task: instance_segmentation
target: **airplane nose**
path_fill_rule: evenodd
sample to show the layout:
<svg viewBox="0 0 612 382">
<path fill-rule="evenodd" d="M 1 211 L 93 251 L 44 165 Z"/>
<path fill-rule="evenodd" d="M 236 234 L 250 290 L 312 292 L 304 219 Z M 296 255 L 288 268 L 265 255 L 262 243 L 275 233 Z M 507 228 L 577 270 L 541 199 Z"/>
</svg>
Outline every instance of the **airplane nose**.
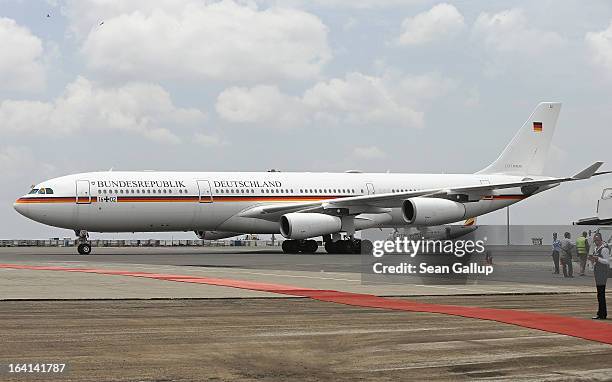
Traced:
<svg viewBox="0 0 612 382">
<path fill-rule="evenodd" d="M 19 213 L 22 215 L 27 217 L 27 215 L 29 208 L 28 204 L 24 203 L 20 203 L 18 199 L 13 205 L 14 209 Z"/>
</svg>

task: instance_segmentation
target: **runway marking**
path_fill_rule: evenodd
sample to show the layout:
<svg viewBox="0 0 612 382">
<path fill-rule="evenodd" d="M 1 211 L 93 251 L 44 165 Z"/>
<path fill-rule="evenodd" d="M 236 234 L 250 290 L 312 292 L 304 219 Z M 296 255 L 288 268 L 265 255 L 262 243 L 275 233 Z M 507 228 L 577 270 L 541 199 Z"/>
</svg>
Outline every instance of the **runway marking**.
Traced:
<svg viewBox="0 0 612 382">
<path fill-rule="evenodd" d="M 435 313 L 500 322 L 543 331 L 571 336 L 612 345 L 612 325 L 605 322 L 582 319 L 545 313 L 505 309 L 434 304 L 408 300 L 401 300 L 366 294 L 352 293 L 333 290 L 322 290 L 298 287 L 289 285 L 230 279 L 154 273 L 101 269 L 79 268 L 71 268 L 55 266 L 33 266 L 14 264 L 0 264 L 0 268 L 9 269 L 76 272 L 110 275 L 116 275 L 147 278 L 167 281 L 184 282 L 228 287 L 281 294 L 299 297 L 306 297 L 316 300 L 354 306 L 412 312 Z"/>
<path fill-rule="evenodd" d="M 250 272 L 248 271 L 232 269 L 232 271 L 238 271 L 243 274 L 256 275 L 271 276 L 282 277 L 301 278 L 314 279 L 329 280 L 338 281 L 359 282 L 362 280 L 356 279 L 335 278 L 329 277 L 310 276 L 304 275 L 278 274 L 274 273 Z M 227 272 L 227 270 L 207 269 L 207 271 L 212 273 L 217 272 Z"/>
</svg>

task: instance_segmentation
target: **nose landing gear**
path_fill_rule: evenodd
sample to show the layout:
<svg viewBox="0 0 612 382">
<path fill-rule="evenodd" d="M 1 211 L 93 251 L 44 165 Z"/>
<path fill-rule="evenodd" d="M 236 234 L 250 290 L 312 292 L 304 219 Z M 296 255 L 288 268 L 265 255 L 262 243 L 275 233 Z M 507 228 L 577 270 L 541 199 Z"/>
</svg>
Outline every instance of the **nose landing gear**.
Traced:
<svg viewBox="0 0 612 382">
<path fill-rule="evenodd" d="M 88 239 L 89 237 L 88 232 L 84 230 L 79 230 L 81 231 L 75 231 L 76 235 L 78 236 L 76 242 L 77 246 L 77 250 L 80 255 L 89 255 L 91 252 L 91 244 L 90 244 Z"/>
</svg>

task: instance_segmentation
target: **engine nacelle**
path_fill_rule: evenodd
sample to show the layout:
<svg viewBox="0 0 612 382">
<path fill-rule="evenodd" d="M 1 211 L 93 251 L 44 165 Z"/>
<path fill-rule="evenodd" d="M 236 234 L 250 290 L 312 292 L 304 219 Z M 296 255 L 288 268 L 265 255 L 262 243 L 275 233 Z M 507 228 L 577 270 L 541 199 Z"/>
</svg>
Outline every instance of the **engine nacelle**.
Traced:
<svg viewBox="0 0 612 382">
<path fill-rule="evenodd" d="M 340 232 L 342 225 L 340 217 L 317 213 L 289 213 L 282 216 L 280 220 L 280 230 L 282 235 L 288 239 L 305 239 L 328 234 Z"/>
<path fill-rule="evenodd" d="M 214 231 L 194 231 L 198 238 L 202 240 L 218 240 L 222 239 L 237 236 L 241 234 L 239 233 L 232 232 Z"/>
<path fill-rule="evenodd" d="M 445 199 L 433 198 L 415 197 L 404 201 L 402 207 L 402 212 L 404 219 L 408 224 L 423 225 L 429 226 L 447 224 L 459 221 L 465 218 L 466 212 L 465 205 L 460 203 Z"/>
</svg>

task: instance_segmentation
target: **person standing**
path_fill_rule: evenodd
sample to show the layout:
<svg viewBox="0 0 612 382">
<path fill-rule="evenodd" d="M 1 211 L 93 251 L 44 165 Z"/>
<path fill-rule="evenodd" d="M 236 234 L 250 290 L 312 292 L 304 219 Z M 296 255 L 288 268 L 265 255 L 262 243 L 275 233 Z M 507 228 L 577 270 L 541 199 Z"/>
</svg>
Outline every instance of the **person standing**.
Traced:
<svg viewBox="0 0 612 382">
<path fill-rule="evenodd" d="M 594 274 L 596 287 L 597 291 L 598 309 L 596 316 L 592 317 L 594 319 L 607 319 L 607 311 L 605 291 L 607 281 L 610 270 L 609 264 L 610 262 L 610 250 L 607 245 L 602 239 L 601 233 L 597 232 L 593 237 L 595 248 L 594 253 L 588 257 L 594 264 Z"/>
<path fill-rule="evenodd" d="M 564 239 L 561 240 L 561 260 L 563 271 L 564 277 L 574 278 L 573 277 L 572 253 L 574 246 L 571 240 L 571 236 L 569 232 L 564 232 Z"/>
<path fill-rule="evenodd" d="M 553 274 L 559 274 L 559 259 L 561 248 L 561 242 L 562 241 L 558 240 L 557 232 L 553 232 L 552 251 L 552 255 L 554 267 L 554 271 Z"/>
<path fill-rule="evenodd" d="M 585 270 L 587 258 L 589 251 L 589 243 L 587 237 L 587 232 L 585 231 L 576 240 L 576 250 L 580 266 L 580 270 L 579 275 L 581 276 L 585 276 Z"/>
</svg>

